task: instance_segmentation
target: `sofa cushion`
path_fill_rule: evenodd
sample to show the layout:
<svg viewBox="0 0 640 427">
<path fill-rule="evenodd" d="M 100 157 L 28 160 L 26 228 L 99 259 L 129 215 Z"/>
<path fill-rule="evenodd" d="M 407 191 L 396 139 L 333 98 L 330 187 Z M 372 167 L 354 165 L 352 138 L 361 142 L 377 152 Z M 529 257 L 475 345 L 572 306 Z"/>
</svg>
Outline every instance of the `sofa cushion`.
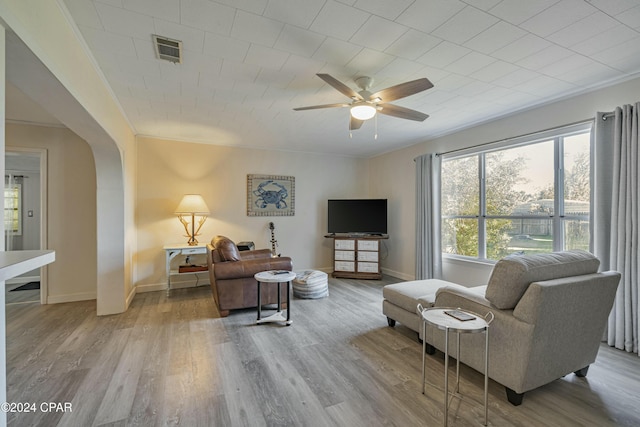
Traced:
<svg viewBox="0 0 640 427">
<path fill-rule="evenodd" d="M 222 261 L 240 261 L 241 257 L 236 245 L 233 241 L 226 237 L 222 236 L 217 236 L 212 240 L 212 244 L 216 249 Z"/>
<path fill-rule="evenodd" d="M 587 251 L 577 250 L 570 251 L 529 255 L 510 255 L 498 261 L 491 274 L 485 296 L 493 305 L 500 309 L 513 309 L 527 289 L 530 283 L 560 278 L 589 274 L 597 272 L 600 262 L 596 257 Z"/>
</svg>

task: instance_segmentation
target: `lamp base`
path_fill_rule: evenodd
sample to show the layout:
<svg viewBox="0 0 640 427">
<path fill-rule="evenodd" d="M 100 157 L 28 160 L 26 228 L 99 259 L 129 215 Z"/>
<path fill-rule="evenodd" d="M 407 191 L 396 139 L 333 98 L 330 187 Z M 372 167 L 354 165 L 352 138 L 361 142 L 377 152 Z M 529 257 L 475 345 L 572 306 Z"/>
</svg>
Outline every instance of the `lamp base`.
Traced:
<svg viewBox="0 0 640 427">
<path fill-rule="evenodd" d="M 184 218 L 182 214 L 178 214 L 178 218 L 183 225 L 186 233 L 185 236 L 190 238 L 187 243 L 190 246 L 194 246 L 198 245 L 198 241 L 195 236 L 200 235 L 199 231 L 206 220 L 206 215 L 199 218 L 197 230 L 195 224 L 195 214 L 192 212 L 191 217 L 190 228 L 189 226 L 189 222 Z"/>
</svg>

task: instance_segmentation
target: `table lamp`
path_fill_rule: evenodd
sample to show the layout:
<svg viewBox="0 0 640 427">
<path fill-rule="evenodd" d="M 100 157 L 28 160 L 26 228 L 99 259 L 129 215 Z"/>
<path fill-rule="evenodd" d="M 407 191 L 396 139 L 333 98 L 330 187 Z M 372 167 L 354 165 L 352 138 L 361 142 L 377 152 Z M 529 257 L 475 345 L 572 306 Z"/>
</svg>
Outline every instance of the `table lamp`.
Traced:
<svg viewBox="0 0 640 427">
<path fill-rule="evenodd" d="M 188 244 L 190 246 L 194 246 L 198 244 L 196 237 L 199 233 L 199 231 L 210 213 L 209 209 L 201 195 L 197 194 L 185 194 L 175 212 L 178 216 L 180 222 L 184 225 L 186 233 L 186 237 L 189 237 Z M 195 226 L 196 216 L 199 216 L 197 230 Z M 185 217 L 190 215 L 191 219 L 190 223 Z"/>
</svg>

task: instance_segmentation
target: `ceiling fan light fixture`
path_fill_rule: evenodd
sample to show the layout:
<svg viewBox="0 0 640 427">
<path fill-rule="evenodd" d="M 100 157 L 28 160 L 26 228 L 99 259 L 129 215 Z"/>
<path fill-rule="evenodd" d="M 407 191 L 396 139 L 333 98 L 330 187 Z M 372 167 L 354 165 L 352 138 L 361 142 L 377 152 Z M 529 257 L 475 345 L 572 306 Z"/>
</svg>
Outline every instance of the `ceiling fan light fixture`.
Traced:
<svg viewBox="0 0 640 427">
<path fill-rule="evenodd" d="M 368 90 L 374 80 L 370 77 L 359 77 L 354 81 L 362 91 L 357 92 L 348 86 L 328 74 L 318 73 L 317 76 L 338 91 L 352 100 L 350 104 L 342 103 L 328 104 L 294 108 L 295 111 L 342 107 L 350 107 L 349 131 L 355 130 L 360 128 L 364 122 L 372 118 L 377 118 L 377 112 L 389 116 L 416 121 L 424 121 L 428 115 L 415 110 L 388 103 L 395 100 L 410 96 L 433 87 L 432 83 L 426 78 L 422 78 L 402 83 L 372 93 Z"/>
<path fill-rule="evenodd" d="M 369 104 L 358 104 L 351 107 L 350 112 L 352 117 L 359 120 L 366 120 L 370 119 L 374 117 L 377 111 L 375 107 Z"/>
</svg>

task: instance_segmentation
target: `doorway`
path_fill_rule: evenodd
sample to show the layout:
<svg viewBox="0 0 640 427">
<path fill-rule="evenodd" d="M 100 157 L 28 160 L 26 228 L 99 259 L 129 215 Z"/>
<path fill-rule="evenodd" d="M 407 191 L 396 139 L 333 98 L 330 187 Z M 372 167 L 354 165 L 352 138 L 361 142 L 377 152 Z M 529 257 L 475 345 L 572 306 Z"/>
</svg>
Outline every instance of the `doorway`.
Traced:
<svg viewBox="0 0 640 427">
<path fill-rule="evenodd" d="M 47 149 L 12 147 L 7 147 L 5 151 L 5 182 L 4 197 L 5 247 L 6 251 L 15 250 L 33 250 L 46 249 L 47 245 L 46 238 L 46 207 Z M 7 281 L 5 288 L 5 298 L 6 304 L 18 304 L 38 302 L 46 303 L 47 290 L 46 279 L 46 266 L 23 274 Z"/>
</svg>

